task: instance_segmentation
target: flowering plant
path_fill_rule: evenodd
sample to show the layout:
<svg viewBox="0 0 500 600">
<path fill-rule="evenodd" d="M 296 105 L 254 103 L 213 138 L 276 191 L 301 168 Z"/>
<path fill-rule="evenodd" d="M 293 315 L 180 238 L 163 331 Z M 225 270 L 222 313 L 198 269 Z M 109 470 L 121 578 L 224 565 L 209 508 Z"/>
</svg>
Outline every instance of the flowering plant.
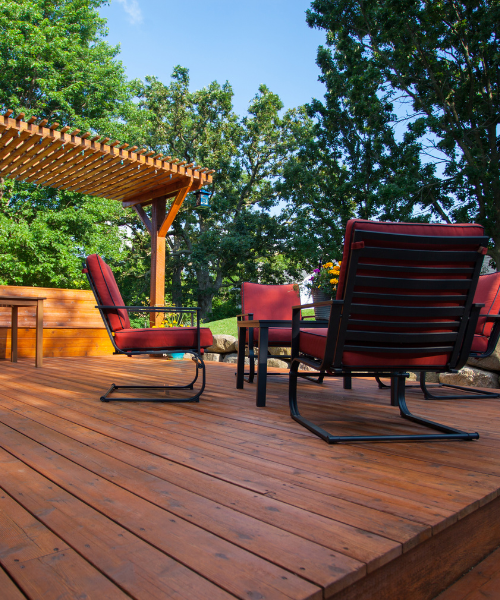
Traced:
<svg viewBox="0 0 500 600">
<path fill-rule="evenodd" d="M 333 296 L 336 291 L 338 283 L 338 277 L 340 272 L 341 262 L 340 260 L 337 265 L 332 262 L 327 262 L 316 269 L 314 269 L 312 277 L 310 278 L 308 286 L 310 290 L 319 290 L 323 291 L 327 294 Z"/>
</svg>

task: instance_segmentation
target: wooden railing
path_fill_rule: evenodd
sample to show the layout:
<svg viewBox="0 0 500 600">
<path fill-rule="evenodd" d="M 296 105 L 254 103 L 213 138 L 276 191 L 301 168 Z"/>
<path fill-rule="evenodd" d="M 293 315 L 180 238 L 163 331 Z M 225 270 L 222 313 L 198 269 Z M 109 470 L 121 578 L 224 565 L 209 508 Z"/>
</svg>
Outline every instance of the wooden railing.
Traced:
<svg viewBox="0 0 500 600">
<path fill-rule="evenodd" d="M 45 357 L 82 356 L 106 356 L 112 353 L 113 349 L 99 313 L 95 307 L 96 301 L 91 291 L 83 290 L 14 286 L 0 286 L 0 296 L 45 297 L 44 306 L 44 337 L 43 344 Z M 20 357 L 35 357 L 35 311 L 33 307 L 19 308 L 18 355 Z M 10 358 L 11 322 L 11 312 L 9 308 L 0 308 L 0 358 Z"/>
</svg>

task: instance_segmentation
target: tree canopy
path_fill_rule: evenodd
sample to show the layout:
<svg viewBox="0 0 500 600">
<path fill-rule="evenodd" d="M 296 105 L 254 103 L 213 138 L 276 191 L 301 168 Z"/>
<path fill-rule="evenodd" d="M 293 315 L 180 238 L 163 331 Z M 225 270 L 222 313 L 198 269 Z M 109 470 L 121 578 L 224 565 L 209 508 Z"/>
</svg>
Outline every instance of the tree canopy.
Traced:
<svg viewBox="0 0 500 600">
<path fill-rule="evenodd" d="M 167 241 L 169 249 L 167 271 L 172 273 L 172 299 L 180 305 L 188 294 L 201 308 L 204 315 L 211 313 L 213 296 L 223 289 L 229 289 L 244 279 L 261 278 L 282 279 L 288 273 L 279 259 L 284 231 L 279 221 L 269 210 L 279 202 L 275 184 L 294 143 L 291 133 L 292 114 L 279 115 L 283 106 L 279 97 L 262 85 L 251 103 L 247 115 L 240 119 L 233 111 L 231 85 L 214 82 L 206 88 L 193 92 L 189 91 L 189 74 L 186 68 L 175 67 L 170 84 L 166 85 L 153 77 L 148 77 L 139 90 L 141 118 L 145 123 L 141 143 L 159 152 L 203 165 L 218 172 L 210 189 L 210 210 L 197 207 L 195 196 L 190 195 L 177 216 Z"/>
<path fill-rule="evenodd" d="M 318 50 L 318 61 L 327 90 L 325 102 L 315 101 L 309 107 L 309 114 L 317 117 L 316 142 L 304 159 L 319 155 L 325 168 L 334 165 L 334 195 L 342 203 L 344 220 L 349 211 L 364 217 L 400 220 L 436 218 L 447 221 L 477 221 L 484 225 L 493 242 L 490 254 L 500 266 L 499 89 L 498 77 L 500 56 L 497 30 L 500 19 L 500 4 L 495 0 L 478 0 L 463 2 L 422 2 L 414 0 L 314 0 L 307 14 L 308 24 L 327 31 L 327 46 Z"/>
</svg>

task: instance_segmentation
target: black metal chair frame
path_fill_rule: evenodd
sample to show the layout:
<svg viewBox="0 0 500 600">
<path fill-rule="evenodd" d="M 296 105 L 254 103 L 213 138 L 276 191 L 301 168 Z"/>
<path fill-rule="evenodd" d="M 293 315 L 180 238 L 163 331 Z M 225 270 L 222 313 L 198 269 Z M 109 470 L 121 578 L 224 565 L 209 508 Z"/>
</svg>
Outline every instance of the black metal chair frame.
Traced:
<svg viewBox="0 0 500 600">
<path fill-rule="evenodd" d="M 447 371 L 461 368 L 467 361 L 482 304 L 472 304 L 488 237 L 419 236 L 358 230 L 354 235 L 343 300 L 331 300 L 331 310 L 323 359 L 319 360 L 299 353 L 300 309 L 316 306 L 311 304 L 294 307 L 292 321 L 292 362 L 290 370 L 289 401 L 292 418 L 329 444 L 341 442 L 467 440 L 479 439 L 478 432 L 469 433 L 416 416 L 409 411 L 405 397 L 405 381 L 412 366 L 386 369 L 368 365 L 359 371 L 343 366 L 342 359 L 344 351 L 355 352 L 413 354 L 445 353 L 451 355 L 448 364 L 440 370 Z M 297 397 L 297 371 L 301 363 L 325 372 L 327 377 L 344 377 L 350 383 L 351 377 L 391 377 L 391 405 L 399 408 L 401 417 L 439 432 L 435 434 L 336 436 L 300 415 Z M 360 258 L 390 259 L 395 253 L 402 260 L 437 262 L 446 256 L 447 261 L 474 264 L 473 268 L 451 268 L 407 267 L 405 271 L 421 275 L 469 275 L 470 279 L 414 279 L 400 276 L 388 277 L 386 273 L 392 270 L 401 272 L 403 267 L 360 263 Z M 411 248 L 416 243 L 455 246 L 477 245 L 478 250 L 444 251 L 365 246 L 368 239 L 380 243 L 408 242 Z M 443 303 L 443 297 L 431 292 L 449 289 L 451 293 L 445 297 L 447 302 L 460 301 L 464 306 L 452 307 L 421 306 L 422 301 Z M 403 324 L 418 332 L 402 334 L 394 331 L 362 331 L 361 326 L 400 328 Z M 396 305 L 401 295 L 395 295 L 389 288 L 407 291 L 406 299 L 415 301 L 416 306 Z M 362 287 L 369 288 L 388 288 L 388 293 L 359 291 Z M 358 266 L 365 271 L 370 269 L 374 276 L 358 275 Z M 351 318 L 351 314 L 368 316 L 368 320 Z M 411 289 L 428 292 L 411 295 Z M 417 322 L 411 320 L 417 316 L 426 320 Z M 436 323 L 434 319 L 442 317 L 445 322 Z M 418 333 L 419 328 L 425 328 L 428 332 Z M 450 319 L 455 322 L 450 333 Z M 440 325 L 448 331 L 439 332 Z M 370 301 L 374 304 L 363 304 Z"/>
<path fill-rule="evenodd" d="M 422 390 L 425 399 L 436 400 L 475 399 L 500 398 L 500 392 L 492 392 L 481 390 L 465 386 L 460 386 L 452 384 L 439 383 L 427 384 L 425 380 L 426 375 L 426 371 L 420 371 L 418 385 L 406 385 L 406 390 Z M 477 352 L 470 352 L 469 358 L 487 358 L 493 353 L 500 337 L 500 315 L 487 315 L 485 319 L 496 321 L 489 338 L 487 348 L 483 353 Z M 428 387 L 440 388 L 444 387 L 469 392 L 466 394 L 455 394 L 439 395 L 431 393 Z M 379 376 L 374 376 L 380 389 L 390 388 L 392 386 L 384 384 L 381 380 Z"/>
<path fill-rule="evenodd" d="M 253 383 L 256 374 L 255 363 L 256 358 L 254 349 L 255 345 L 254 332 L 254 327 L 248 327 L 249 371 L 244 373 L 245 376 L 244 379 L 247 383 Z M 271 355 L 268 350 L 267 356 L 264 357 L 259 351 L 257 358 L 258 365 L 262 361 L 276 357 L 282 360 L 291 360 L 292 356 L 290 355 Z M 313 381 L 317 383 L 322 383 L 324 377 L 322 373 L 320 373 L 316 376 L 312 373 L 308 372 L 300 373 L 299 371 L 299 376 Z M 253 321 L 254 317 L 253 313 L 237 314 L 237 322 L 245 321 L 243 320 Z M 313 315 L 306 315 L 301 317 L 304 320 L 310 318 L 314 318 Z M 280 327 L 281 321 L 276 319 L 274 327 Z M 273 373 L 273 376 L 289 375 L 287 373 Z M 327 321 L 323 321 L 322 327 L 327 327 Z M 273 328 L 272 324 L 269 328 Z"/>
<path fill-rule="evenodd" d="M 130 357 L 138 355 L 162 355 L 174 352 L 181 352 L 193 354 L 192 360 L 195 364 L 195 374 L 193 378 L 188 384 L 176 386 L 132 385 L 117 385 L 113 382 L 110 388 L 99 398 L 103 402 L 115 401 L 132 402 L 199 402 L 199 398 L 205 389 L 206 377 L 205 365 L 201 356 L 199 307 L 188 308 L 176 307 L 155 307 L 131 306 L 101 305 L 99 297 L 90 273 L 84 264 L 85 271 L 92 291 L 98 303 L 96 306 L 99 310 L 111 342 L 115 350 L 113 354 L 118 354 Z M 122 350 L 116 344 L 112 330 L 105 310 L 121 310 L 119 309 L 140 313 L 173 313 L 190 314 L 192 325 L 196 314 L 197 340 L 197 345 L 196 349 L 189 348 L 172 350 L 168 349 L 146 350 Z M 202 375 L 201 388 L 196 394 L 186 398 L 159 398 L 143 397 L 111 396 L 116 390 L 145 390 L 165 392 L 169 390 L 181 390 L 186 389 L 193 390 L 199 376 L 200 370 Z"/>
</svg>

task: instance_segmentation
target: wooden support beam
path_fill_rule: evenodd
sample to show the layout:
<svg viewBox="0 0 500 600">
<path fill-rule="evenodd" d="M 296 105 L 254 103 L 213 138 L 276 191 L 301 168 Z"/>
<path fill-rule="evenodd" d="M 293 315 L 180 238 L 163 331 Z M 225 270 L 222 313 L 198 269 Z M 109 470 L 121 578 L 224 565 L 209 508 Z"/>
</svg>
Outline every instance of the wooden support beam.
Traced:
<svg viewBox="0 0 500 600">
<path fill-rule="evenodd" d="M 159 230 L 159 235 L 164 238 L 168 232 L 184 200 L 191 189 L 191 183 L 187 186 L 179 190 L 171 206 L 168 214 L 161 226 Z"/>
<path fill-rule="evenodd" d="M 152 204 L 151 243 L 151 276 L 150 299 L 150 306 L 164 306 L 165 278 L 165 236 L 159 233 L 162 226 L 165 220 L 166 206 L 166 197 L 161 197 L 154 200 Z M 150 313 L 150 326 L 159 326 L 163 319 L 162 313 Z"/>
<path fill-rule="evenodd" d="M 151 221 L 141 205 L 134 205 L 134 208 L 141 220 L 144 225 L 151 236 L 153 235 L 153 232 L 152 225 Z"/>
</svg>

